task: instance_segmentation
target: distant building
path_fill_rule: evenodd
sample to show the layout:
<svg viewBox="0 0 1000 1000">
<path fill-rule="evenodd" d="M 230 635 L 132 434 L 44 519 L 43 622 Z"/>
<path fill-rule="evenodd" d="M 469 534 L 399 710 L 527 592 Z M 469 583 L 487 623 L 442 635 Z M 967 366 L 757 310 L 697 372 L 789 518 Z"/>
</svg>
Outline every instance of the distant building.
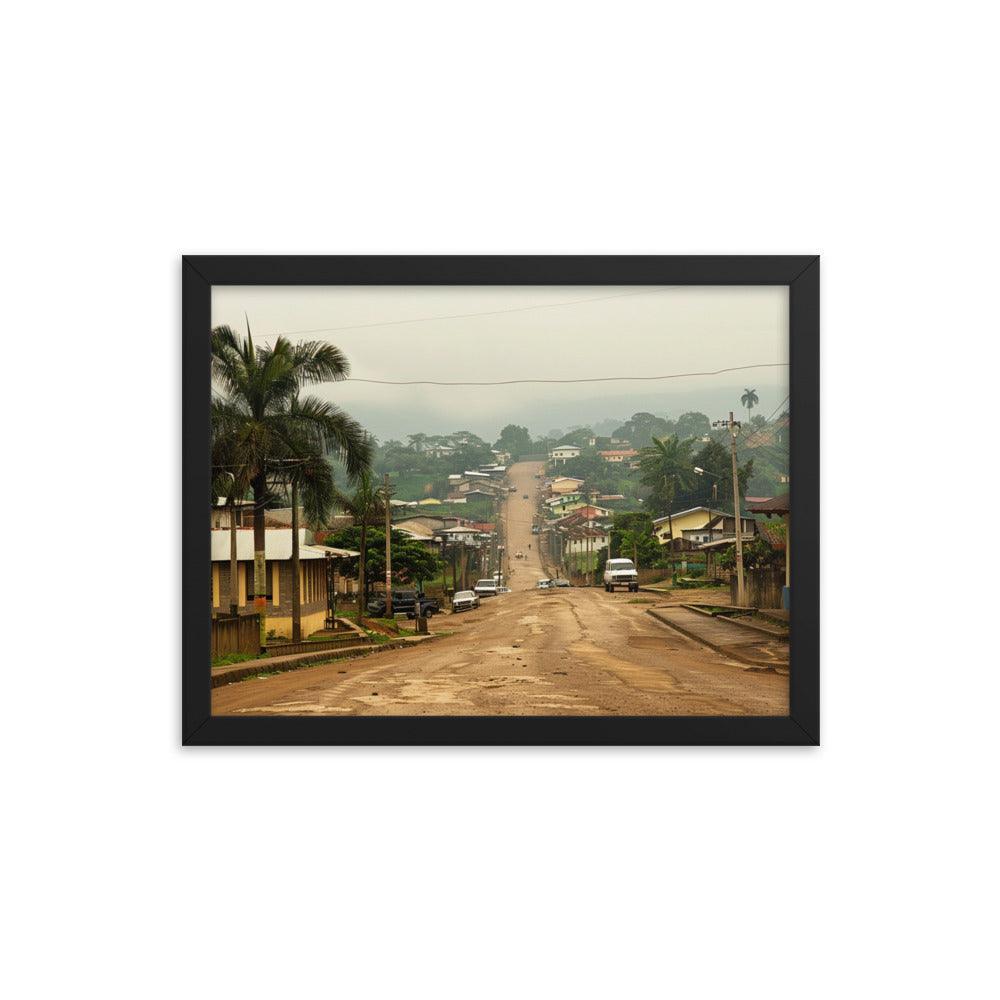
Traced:
<svg viewBox="0 0 1000 1000">
<path fill-rule="evenodd" d="M 605 462 L 614 463 L 630 462 L 638 456 L 638 451 L 631 449 L 616 450 L 600 451 L 599 455 L 603 458 Z"/>
<path fill-rule="evenodd" d="M 562 444 L 553 448 L 549 455 L 550 460 L 555 464 L 565 464 L 566 461 L 578 458 L 582 450 L 578 447 L 570 444 Z"/>
</svg>

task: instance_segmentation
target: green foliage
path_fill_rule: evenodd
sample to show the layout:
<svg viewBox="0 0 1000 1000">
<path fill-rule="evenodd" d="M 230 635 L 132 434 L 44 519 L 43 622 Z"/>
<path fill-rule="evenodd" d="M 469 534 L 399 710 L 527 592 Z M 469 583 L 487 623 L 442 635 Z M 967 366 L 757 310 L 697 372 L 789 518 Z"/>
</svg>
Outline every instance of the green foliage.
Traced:
<svg viewBox="0 0 1000 1000">
<path fill-rule="evenodd" d="M 530 434 L 526 427 L 513 424 L 508 424 L 501 430 L 499 438 L 493 447 L 499 451 L 505 451 L 510 453 L 512 462 L 518 461 L 521 456 L 532 453 L 532 442 Z"/>
<path fill-rule="evenodd" d="M 628 497 L 636 497 L 638 490 L 638 479 L 624 463 L 607 463 L 595 450 L 587 450 L 576 458 L 558 464 L 551 468 L 551 474 L 569 476 L 585 480 L 584 491 L 587 495 L 592 492 L 615 494 L 620 493 Z"/>
<path fill-rule="evenodd" d="M 694 465 L 705 470 L 705 474 L 698 477 L 698 482 L 692 495 L 688 498 L 692 501 L 689 505 L 717 506 L 724 501 L 733 501 L 731 450 L 717 441 L 710 441 L 704 445 L 694 458 Z M 749 481 L 754 473 L 754 460 L 750 459 L 742 465 L 738 465 L 738 474 L 741 496 L 746 496 Z M 713 497 L 713 485 L 717 488 Z"/>
<path fill-rule="evenodd" d="M 426 496 L 444 499 L 449 491 L 448 475 L 478 469 L 480 465 L 494 464 L 495 458 L 489 445 L 477 436 L 465 431 L 456 431 L 449 435 L 429 435 L 417 433 L 408 436 L 408 445 L 391 438 L 375 450 L 373 468 L 377 474 L 391 473 L 399 482 L 396 498 L 404 500 L 419 500 Z M 445 446 L 451 450 L 438 455 L 433 451 Z"/>
<path fill-rule="evenodd" d="M 422 586 L 424 581 L 434 579 L 441 571 L 444 563 L 436 554 L 425 548 L 423 544 L 398 531 L 392 531 L 390 544 L 394 584 L 404 585 L 417 584 Z M 365 533 L 364 544 L 367 577 L 369 581 L 383 580 L 385 572 L 385 534 L 383 528 L 369 527 Z M 327 537 L 326 544 L 332 547 L 362 551 L 362 530 L 360 526 L 354 526 L 337 532 Z M 344 561 L 344 569 L 349 574 L 356 571 L 358 558 Z"/>
<path fill-rule="evenodd" d="M 776 568 L 783 565 L 784 555 L 781 551 L 773 549 L 761 536 L 757 535 L 743 544 L 742 549 L 744 569 L 755 569 Z M 733 569 L 736 564 L 735 544 L 718 554 L 718 565 L 725 569 Z"/>
<path fill-rule="evenodd" d="M 608 558 L 628 558 L 633 560 L 638 568 L 647 568 L 655 566 L 661 560 L 661 547 L 653 532 L 652 518 L 644 512 L 622 512 L 614 515 L 609 535 L 610 555 L 608 548 L 600 551 L 599 568 L 602 572 Z"/>
<path fill-rule="evenodd" d="M 693 488 L 697 478 L 693 470 L 694 462 L 691 453 L 692 441 L 679 439 L 676 434 L 662 439 L 654 439 L 651 447 L 643 448 L 640 454 L 641 480 L 650 490 L 646 508 L 653 514 L 665 515 L 674 509 L 674 505 L 679 493 L 689 493 Z"/>
<path fill-rule="evenodd" d="M 690 411 L 681 415 L 675 424 L 673 433 L 680 439 L 705 436 L 711 432 L 711 422 L 705 414 L 695 411 Z"/>
<path fill-rule="evenodd" d="M 556 444 L 570 444 L 580 448 L 588 447 L 589 439 L 594 436 L 593 431 L 588 427 L 576 427 L 566 432 Z"/>
<path fill-rule="evenodd" d="M 653 439 L 666 437 L 676 429 L 673 422 L 646 412 L 635 413 L 628 421 L 613 431 L 612 437 L 627 440 L 637 449 L 651 445 Z"/>
<path fill-rule="evenodd" d="M 337 347 L 319 342 L 305 342 L 295 345 L 279 335 L 273 347 L 255 347 L 250 334 L 242 340 L 226 325 L 212 331 L 212 378 L 214 389 L 212 412 L 213 444 L 218 444 L 231 460 L 245 468 L 248 481 L 265 479 L 272 471 L 270 463 L 287 457 L 293 450 L 289 437 L 308 440 L 312 453 L 323 455 L 332 452 L 342 459 L 350 475 L 354 478 L 369 466 L 371 446 L 361 426 L 329 402 L 310 396 L 300 397 L 300 391 L 306 384 L 344 380 L 349 374 L 349 363 Z"/>
</svg>

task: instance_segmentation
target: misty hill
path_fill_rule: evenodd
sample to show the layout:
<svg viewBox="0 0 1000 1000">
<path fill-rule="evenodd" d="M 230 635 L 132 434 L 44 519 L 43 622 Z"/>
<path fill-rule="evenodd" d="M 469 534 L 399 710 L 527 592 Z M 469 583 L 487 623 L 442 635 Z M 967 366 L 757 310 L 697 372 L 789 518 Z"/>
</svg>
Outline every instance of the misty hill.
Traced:
<svg viewBox="0 0 1000 1000">
<path fill-rule="evenodd" d="M 428 394 L 426 399 L 409 399 L 402 407 L 387 393 L 387 405 L 342 401 L 344 408 L 382 441 L 390 439 L 406 440 L 407 435 L 418 431 L 429 434 L 446 434 L 460 428 L 469 430 L 488 441 L 496 440 L 502 427 L 511 422 L 527 427 L 534 438 L 545 436 L 552 430 L 565 431 L 574 426 L 589 426 L 598 434 L 610 434 L 634 413 L 643 411 L 675 419 L 682 413 L 693 410 L 704 413 L 712 420 L 724 418 L 731 409 L 740 418 L 740 398 L 745 384 L 686 390 L 624 392 L 617 383 L 613 391 L 602 395 L 595 391 L 572 398 L 546 397 L 545 386 L 539 386 L 533 398 L 518 398 L 505 407 L 503 398 L 485 394 L 478 398 L 465 396 L 452 412 L 441 404 L 446 401 L 440 393 Z M 767 417 L 782 403 L 788 391 L 786 386 L 768 385 L 755 381 L 760 403 L 753 413 Z"/>
</svg>

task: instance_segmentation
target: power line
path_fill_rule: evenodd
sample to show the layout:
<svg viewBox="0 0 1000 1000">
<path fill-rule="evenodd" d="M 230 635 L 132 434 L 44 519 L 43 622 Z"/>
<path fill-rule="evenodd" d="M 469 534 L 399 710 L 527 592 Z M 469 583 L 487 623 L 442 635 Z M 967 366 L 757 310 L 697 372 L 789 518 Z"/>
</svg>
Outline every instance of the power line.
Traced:
<svg viewBox="0 0 1000 1000">
<path fill-rule="evenodd" d="M 658 286 L 653 288 L 596 297 L 551 303 L 544 303 L 506 309 L 395 320 L 370 323 L 292 331 L 282 331 L 276 334 L 264 336 L 258 339 L 267 340 L 280 336 L 288 337 L 340 332 L 413 323 L 432 322 L 457 319 L 465 319 L 508 314 L 539 309 L 554 308 L 657 293 L 683 286 Z"/>
<path fill-rule="evenodd" d="M 502 386 L 520 384 L 571 384 L 622 381 L 654 381 L 701 376 L 710 376 L 746 370 L 765 368 L 788 367 L 788 363 L 764 363 L 723 368 L 715 370 L 678 373 L 663 375 L 631 376 L 608 376 L 564 379 L 548 378 L 531 379 L 527 378 L 498 381 L 458 381 L 412 380 L 402 381 L 352 377 L 343 381 L 383 385 L 401 386 L 424 385 L 446 387 L 464 387 Z"/>
<path fill-rule="evenodd" d="M 755 447 L 750 442 L 757 436 L 767 432 L 771 429 L 764 427 L 752 431 L 750 435 L 742 444 L 743 447 Z M 790 393 L 777 405 L 770 415 L 766 418 L 765 423 L 769 423 L 779 409 L 787 403 L 790 397 Z"/>
</svg>

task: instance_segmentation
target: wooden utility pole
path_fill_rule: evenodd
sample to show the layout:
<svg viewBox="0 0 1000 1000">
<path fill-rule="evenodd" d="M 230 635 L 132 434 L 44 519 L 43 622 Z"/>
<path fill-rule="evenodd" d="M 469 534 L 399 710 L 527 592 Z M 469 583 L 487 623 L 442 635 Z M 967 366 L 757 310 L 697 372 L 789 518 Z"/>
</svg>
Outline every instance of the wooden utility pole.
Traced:
<svg viewBox="0 0 1000 1000">
<path fill-rule="evenodd" d="M 392 493 L 389 474 L 385 472 L 383 484 L 383 491 L 385 510 L 385 577 L 386 599 L 386 618 L 393 618 L 391 578 L 391 500 Z"/>
<path fill-rule="evenodd" d="M 728 426 L 731 438 L 731 451 L 734 503 L 736 563 L 737 577 L 737 605 L 742 607 L 745 603 L 745 593 L 744 570 L 742 554 L 742 539 L 736 440 L 738 430 L 741 426 L 740 422 L 734 421 L 734 413 L 730 411 L 728 421 L 716 421 L 714 426 Z"/>
</svg>

